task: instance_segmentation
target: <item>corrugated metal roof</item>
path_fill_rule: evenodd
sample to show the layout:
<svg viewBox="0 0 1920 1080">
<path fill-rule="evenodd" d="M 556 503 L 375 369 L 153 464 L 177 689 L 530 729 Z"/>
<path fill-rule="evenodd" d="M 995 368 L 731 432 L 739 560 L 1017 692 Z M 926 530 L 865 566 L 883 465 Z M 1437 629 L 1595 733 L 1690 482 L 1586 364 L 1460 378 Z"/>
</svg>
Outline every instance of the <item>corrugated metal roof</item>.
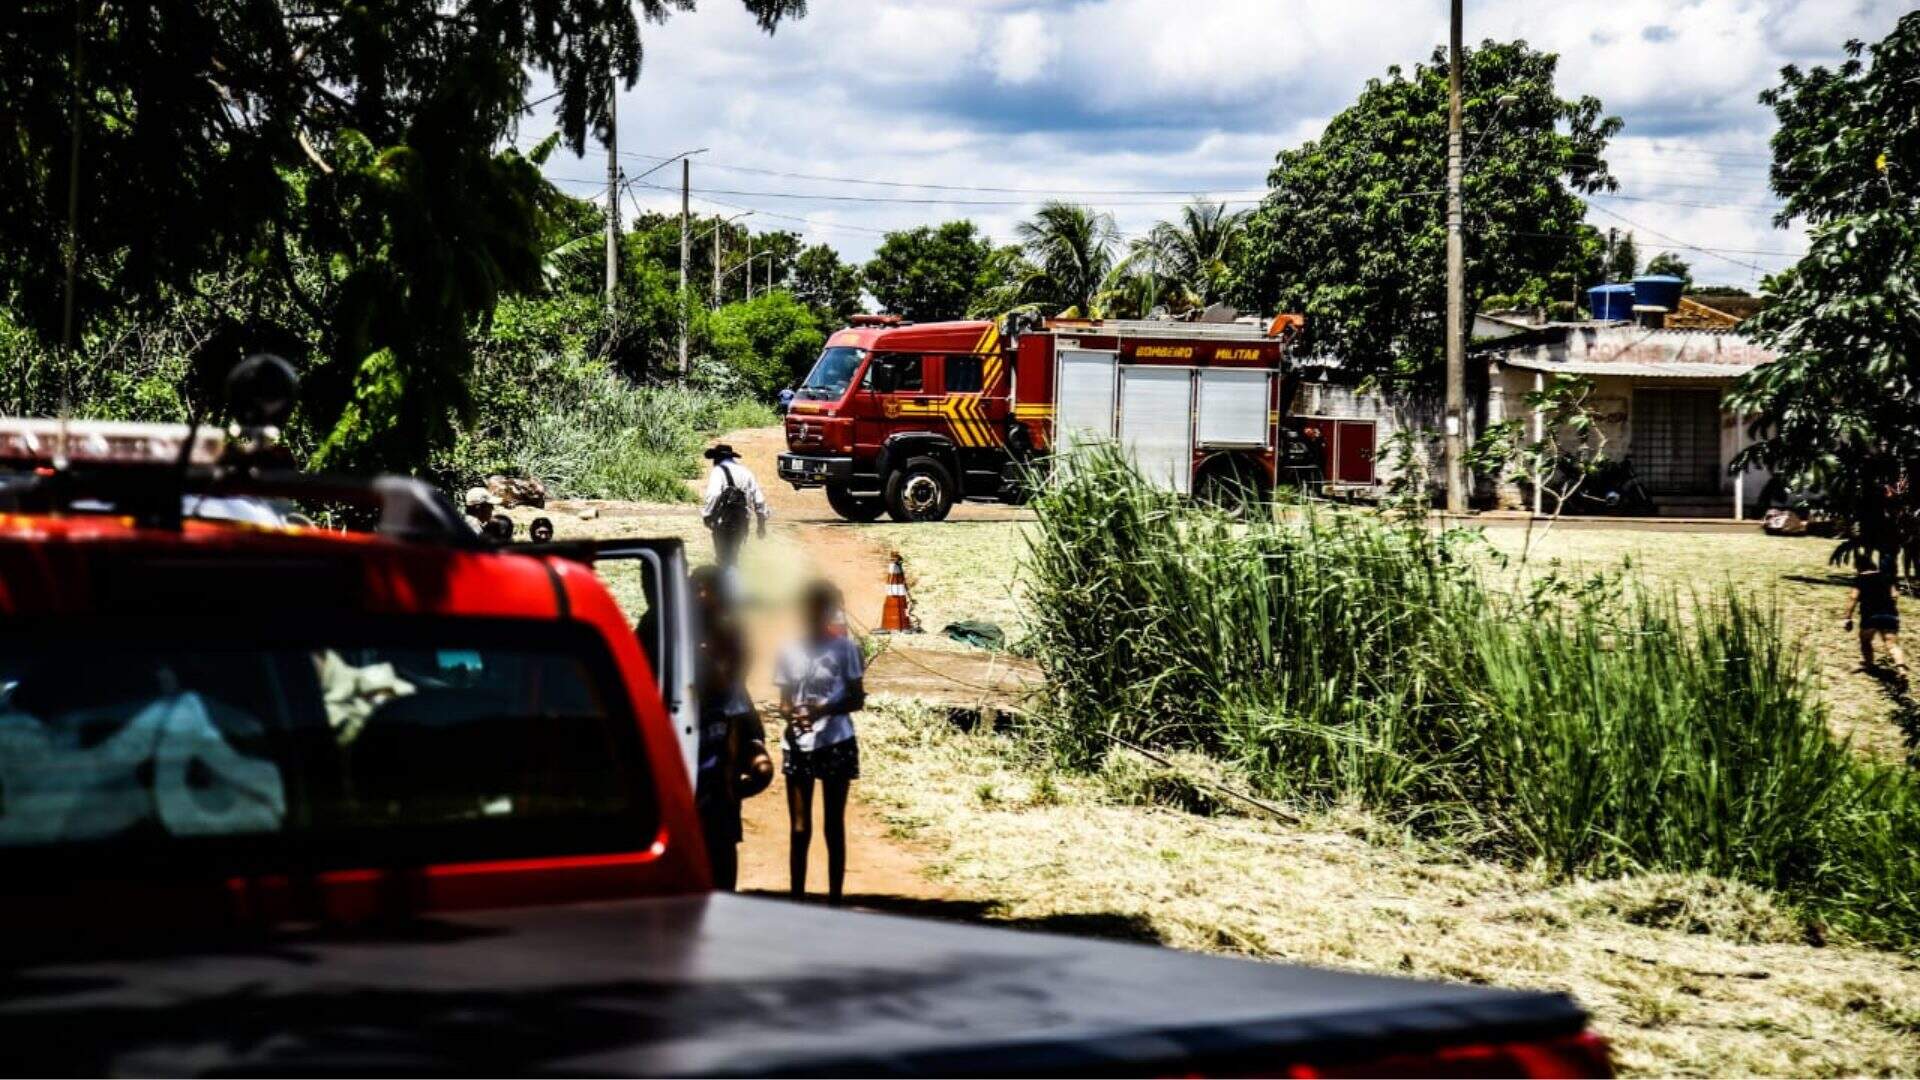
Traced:
<svg viewBox="0 0 1920 1080">
<path fill-rule="evenodd" d="M 1511 354 L 1502 361 L 1508 365 L 1522 369 L 1573 375 L 1612 375 L 1655 378 L 1700 378 L 1729 379 L 1742 376 L 1760 365 L 1756 362 L 1717 362 L 1652 359 L 1571 360 L 1558 361 Z"/>
</svg>

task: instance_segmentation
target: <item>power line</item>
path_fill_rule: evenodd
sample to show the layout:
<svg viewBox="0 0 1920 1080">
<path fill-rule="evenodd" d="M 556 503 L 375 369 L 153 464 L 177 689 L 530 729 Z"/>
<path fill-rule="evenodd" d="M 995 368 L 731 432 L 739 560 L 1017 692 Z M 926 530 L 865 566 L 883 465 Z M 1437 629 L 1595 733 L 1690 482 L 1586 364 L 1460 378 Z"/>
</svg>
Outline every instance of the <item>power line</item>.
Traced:
<svg viewBox="0 0 1920 1080">
<path fill-rule="evenodd" d="M 1677 247 L 1720 259 L 1725 262 L 1761 273 L 1769 273 L 1769 269 L 1757 264 L 1730 257 L 1716 250 L 1693 244 L 1637 223 L 1616 212 L 1600 206 L 1591 207 L 1633 228 L 1663 240 Z"/>
<path fill-rule="evenodd" d="M 820 194 L 716 188 L 695 188 L 701 194 L 814 201 L 917 205 L 1032 206 L 1040 199 L 1014 199 L 1010 200 L 903 197 L 868 195 Z M 1145 207 L 1185 205 L 1185 201 L 1129 201 L 1105 204 L 1112 207 Z M 1258 204 L 1262 199 L 1230 199 L 1214 201 L 1230 204 Z M 641 184 L 661 190 L 670 190 L 657 185 Z"/>
<path fill-rule="evenodd" d="M 936 190 L 1000 194 L 1070 195 L 1082 196 L 1127 195 L 1131 196 L 1237 194 L 1263 192 L 1263 188 L 1102 189 L 1067 189 L 946 184 L 801 173 L 704 161 L 703 166 L 731 171 L 775 177 L 823 182 L 894 188 Z M 626 155 L 649 160 L 657 160 L 656 156 L 624 150 Z"/>
</svg>

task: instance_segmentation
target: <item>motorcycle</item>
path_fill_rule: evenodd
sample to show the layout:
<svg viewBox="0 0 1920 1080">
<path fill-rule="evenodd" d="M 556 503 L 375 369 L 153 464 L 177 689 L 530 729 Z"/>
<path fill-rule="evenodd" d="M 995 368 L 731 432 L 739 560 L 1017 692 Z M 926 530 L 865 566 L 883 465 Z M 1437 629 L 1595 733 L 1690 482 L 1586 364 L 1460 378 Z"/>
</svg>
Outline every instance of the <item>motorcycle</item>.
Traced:
<svg viewBox="0 0 1920 1080">
<path fill-rule="evenodd" d="M 1630 458 L 1604 459 L 1587 464 L 1573 457 L 1563 457 L 1556 466 L 1549 492 L 1573 492 L 1565 497 L 1564 512 L 1575 514 L 1630 516 L 1654 516 L 1657 508 L 1654 500 L 1638 477 Z"/>
</svg>

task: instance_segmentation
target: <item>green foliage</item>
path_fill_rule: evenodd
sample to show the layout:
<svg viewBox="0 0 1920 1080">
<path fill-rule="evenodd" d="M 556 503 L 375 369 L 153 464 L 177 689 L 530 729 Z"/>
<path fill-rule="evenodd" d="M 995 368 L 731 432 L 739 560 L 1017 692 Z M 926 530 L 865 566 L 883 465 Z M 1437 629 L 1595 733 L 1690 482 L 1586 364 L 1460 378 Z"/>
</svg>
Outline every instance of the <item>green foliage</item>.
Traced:
<svg viewBox="0 0 1920 1080">
<path fill-rule="evenodd" d="M 300 307 L 302 319 L 276 323 L 261 309 L 208 343 L 218 362 L 270 344 L 306 368 L 301 417 L 316 435 L 317 464 L 409 466 L 449 439 L 466 402 L 470 328 L 488 317 L 503 296 L 539 288 L 559 196 L 540 178 L 535 158 L 499 148 L 518 126 L 535 74 L 556 85 L 559 135 L 577 152 L 605 124 L 611 74 L 632 86 L 640 67 L 639 16 L 658 21 L 685 5 L 674 0 L 513 0 L 449 8 L 400 0 L 314 0 L 306 3 L 154 4 L 109 0 L 98 5 L 37 4 L 16 16 L 22 31 L 0 35 L 0 97 L 8 102 L 9 136 L 0 145 L 0 253 L 14 322 L 48 345 L 61 341 L 69 191 L 77 191 L 75 308 L 83 332 L 98 321 L 148 316 L 193 295 L 206 275 L 242 272 L 276 285 Z M 804 11 L 802 0 L 744 0 L 764 29 Z M 80 170 L 67 165 L 77 142 Z"/>
<path fill-rule="evenodd" d="M 801 251 L 795 261 L 792 294 L 815 312 L 817 321 L 826 329 L 836 329 L 845 325 L 852 315 L 861 310 L 861 279 L 859 269 L 843 262 L 832 248 L 824 244 L 816 244 Z"/>
<path fill-rule="evenodd" d="M 1662 251 L 1653 256 L 1647 263 L 1644 272 L 1648 275 L 1666 275 L 1679 278 L 1683 281 L 1682 292 L 1690 291 L 1692 283 L 1691 265 L 1672 252 Z"/>
<path fill-rule="evenodd" d="M 776 290 L 743 302 L 727 305 L 714 313 L 710 322 L 713 355 L 740 373 L 762 398 L 769 398 L 781 388 L 800 381 L 818 357 L 826 338 L 810 310 L 786 291 Z"/>
<path fill-rule="evenodd" d="M 962 318 L 975 308 L 979 298 L 998 283 L 997 274 L 1004 270 L 1004 263 L 996 259 L 994 245 L 969 222 L 964 220 L 888 233 L 863 270 L 864 282 L 883 310 L 920 322 Z"/>
<path fill-rule="evenodd" d="M 1866 762 L 1829 738 L 1815 689 L 1772 614 L 1733 594 L 1678 598 L 1623 591 L 1617 579 L 1540 578 L 1516 595 L 1483 578 L 1478 535 L 1365 513 L 1292 508 L 1284 516 L 1231 521 L 1148 486 L 1113 453 L 1085 459 L 1035 501 L 1039 525 L 1025 567 L 1034 642 L 1052 692 L 1042 734 L 1063 764 L 1089 768 L 1111 750 L 1109 734 L 1165 752 L 1200 751 L 1227 760 L 1273 796 L 1322 805 L 1354 800 L 1483 856 L 1605 876 L 1651 869 L 1707 872 L 1779 889 L 1812 915 L 1881 942 L 1920 942 L 1920 864 L 1900 851 L 1920 837 L 1920 783 L 1902 768 Z"/>
<path fill-rule="evenodd" d="M 1824 490 L 1833 509 L 1854 528 L 1848 543 L 1906 553 L 1910 567 L 1920 566 L 1920 478 L 1911 471 L 1920 454 L 1920 271 L 1912 254 L 1920 248 L 1920 156 L 1920 12 L 1902 16 L 1893 33 L 1870 49 L 1850 41 L 1847 61 L 1835 69 L 1783 70 L 1781 85 L 1762 95 L 1780 121 L 1774 140 L 1773 186 L 1785 203 L 1778 220 L 1804 219 L 1811 227 L 1809 251 L 1794 267 L 1765 281 L 1770 304 L 1746 324 L 1755 337 L 1780 355 L 1736 384 L 1729 406 L 1753 415 L 1754 442 L 1742 459 L 1761 461 L 1796 487 Z"/>
<path fill-rule="evenodd" d="M 608 339 L 604 310 L 598 298 L 575 294 L 546 299 L 516 298 L 501 303 L 489 334 L 475 342 L 472 421 L 460 428 L 451 447 L 436 457 L 431 471 L 444 487 L 459 490 L 492 473 L 539 476 L 555 498 L 582 497 L 683 501 L 690 497 L 683 481 L 697 472 L 699 450 L 712 433 L 776 422 L 768 407 L 720 390 L 640 385 L 611 368 L 603 352 Z"/>
<path fill-rule="evenodd" d="M 1119 234 L 1111 214 L 1080 205 L 1048 201 L 1030 219 L 1015 226 L 1028 267 L 1019 284 L 1020 301 L 1037 306 L 1044 313 L 1092 317 L 1098 314 L 1115 268 Z"/>
<path fill-rule="evenodd" d="M 1447 64 L 1438 50 L 1431 63 L 1369 81 L 1356 103 L 1334 117 L 1321 138 L 1279 154 L 1266 199 L 1251 219 L 1229 292 L 1243 310 L 1305 312 L 1305 350 L 1332 354 L 1360 373 L 1432 379 L 1444 354 L 1445 246 L 1443 183 L 1447 140 Z M 1520 294 L 1531 288 L 1565 299 L 1588 266 L 1588 238 L 1579 228 L 1586 208 L 1576 194 L 1615 186 L 1601 155 L 1620 126 L 1593 98 L 1561 99 L 1553 91 L 1557 57 L 1517 43 L 1488 42 L 1464 56 L 1465 124 L 1472 152 L 1465 171 L 1467 287 L 1470 310 L 1489 294 Z"/>
<path fill-rule="evenodd" d="M 1638 248 L 1632 233 L 1626 232 L 1615 235 L 1606 254 L 1605 269 L 1608 281 L 1621 282 L 1629 281 L 1640 273 Z"/>
<path fill-rule="evenodd" d="M 1157 223 L 1147 236 L 1135 242 L 1134 251 L 1143 271 L 1162 284 L 1155 299 L 1166 303 L 1175 312 L 1205 307 L 1224 298 L 1231 266 L 1236 257 L 1251 212 L 1228 210 L 1225 204 L 1198 200 L 1182 209 L 1179 219 Z M 1141 314 L 1151 310 L 1152 304 L 1147 304 Z"/>
</svg>

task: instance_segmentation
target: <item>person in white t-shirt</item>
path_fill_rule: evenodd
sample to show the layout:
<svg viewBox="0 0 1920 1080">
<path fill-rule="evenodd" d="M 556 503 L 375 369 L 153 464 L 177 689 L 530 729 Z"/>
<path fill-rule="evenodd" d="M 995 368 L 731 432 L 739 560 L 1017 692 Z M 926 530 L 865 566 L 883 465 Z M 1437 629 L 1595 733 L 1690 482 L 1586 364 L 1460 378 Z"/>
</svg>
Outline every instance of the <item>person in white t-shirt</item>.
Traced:
<svg viewBox="0 0 1920 1080">
<path fill-rule="evenodd" d="M 711 532 L 717 563 L 724 568 L 732 568 L 737 562 L 739 547 L 747 536 L 751 524 L 757 519 L 759 536 L 764 539 L 771 512 L 757 479 L 730 445 L 720 442 L 702 455 L 713 462 L 708 478 L 703 509 L 703 518 Z"/>
<path fill-rule="evenodd" d="M 828 858 L 829 898 L 836 904 L 842 899 L 846 862 L 845 815 L 851 782 L 859 776 L 858 746 L 851 714 L 864 707 L 864 664 L 858 641 L 845 631 L 841 593 L 829 583 L 819 582 L 809 587 L 803 599 L 805 633 L 778 656 L 774 680 L 781 693 L 781 716 L 787 720 L 782 747 L 791 828 L 790 887 L 793 895 L 804 895 L 811 839 L 814 780 L 818 779 L 823 796 L 823 828 Z"/>
</svg>

